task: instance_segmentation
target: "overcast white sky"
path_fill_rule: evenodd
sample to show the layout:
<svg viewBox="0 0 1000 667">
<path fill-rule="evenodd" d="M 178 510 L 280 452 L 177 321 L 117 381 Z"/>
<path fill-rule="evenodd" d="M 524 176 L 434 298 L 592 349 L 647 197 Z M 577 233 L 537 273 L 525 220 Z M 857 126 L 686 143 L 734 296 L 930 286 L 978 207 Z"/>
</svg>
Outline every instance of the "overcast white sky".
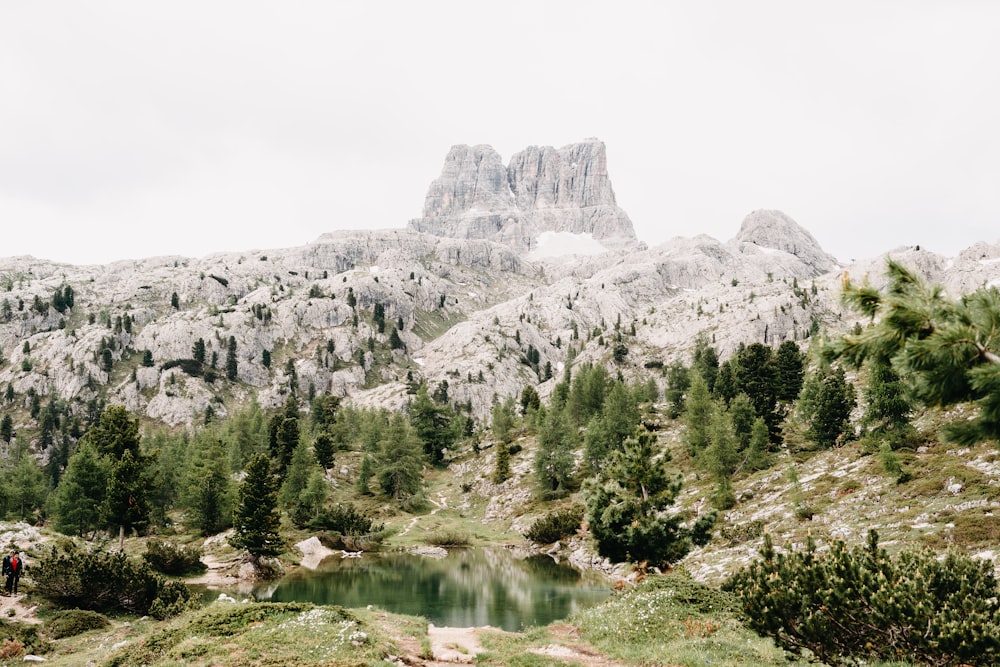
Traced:
<svg viewBox="0 0 1000 667">
<path fill-rule="evenodd" d="M 826 250 L 843 260 L 873 256 L 902 244 L 918 244 L 951 256 L 978 240 L 997 242 L 1000 230 L 1000 2 L 892 2 L 639 2 L 527 1 L 487 2 L 185 2 L 20 2 L 0 0 L 0 257 L 23 254 L 82 264 L 166 254 L 188 255 L 297 246 L 335 229 L 398 228 L 421 213 L 424 195 L 453 143 L 492 144 L 506 160 L 529 144 L 560 146 L 592 136 L 604 140 L 616 197 L 647 244 L 704 232 L 723 241 L 735 235 L 745 214 L 756 208 L 780 208 L 814 234 Z"/>
</svg>

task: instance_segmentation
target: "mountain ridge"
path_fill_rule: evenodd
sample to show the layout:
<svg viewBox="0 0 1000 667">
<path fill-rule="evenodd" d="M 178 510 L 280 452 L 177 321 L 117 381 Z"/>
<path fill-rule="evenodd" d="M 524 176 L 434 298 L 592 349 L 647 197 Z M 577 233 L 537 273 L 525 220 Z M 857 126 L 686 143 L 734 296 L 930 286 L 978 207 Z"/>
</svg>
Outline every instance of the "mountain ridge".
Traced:
<svg viewBox="0 0 1000 667">
<path fill-rule="evenodd" d="M 878 281 L 884 258 L 841 266 L 803 226 L 779 211 L 759 210 L 746 215 L 733 239 L 723 242 L 704 235 L 679 237 L 650 249 L 636 240 L 629 219 L 614 200 L 602 143 L 595 140 L 559 149 L 530 148 L 518 153 L 511 173 L 488 146 L 476 146 L 489 188 L 469 191 L 468 164 L 449 167 L 455 174 L 430 185 L 425 210 L 440 226 L 432 233 L 406 229 L 331 231 L 308 244 L 289 248 L 212 254 L 200 259 L 169 256 L 78 266 L 20 257 L 0 259 L 0 387 L 9 387 L 22 407 L 30 394 L 59 396 L 77 406 L 99 398 L 120 403 L 146 418 L 179 427 L 254 397 L 265 407 L 278 407 L 288 394 L 329 393 L 365 404 L 405 405 L 412 382 L 449 383 L 451 401 L 467 405 L 478 419 L 485 418 L 493 403 L 532 385 L 545 397 L 567 363 L 607 363 L 627 378 L 686 357 L 698 335 L 709 335 L 723 357 L 745 343 L 795 340 L 806 346 L 815 333 L 846 331 L 857 319 L 840 305 L 839 288 L 843 270 Z M 586 236 L 606 245 L 598 254 L 530 258 L 531 234 L 560 227 L 552 218 L 520 219 L 517 237 L 468 238 L 471 229 L 452 225 L 455 212 L 477 216 L 530 211 L 569 212 L 559 233 Z M 918 248 L 901 248 L 890 253 L 950 290 L 966 291 L 1000 281 L 1000 246 L 979 242 L 951 260 Z M 613 236 L 603 238 L 575 223 L 586 217 L 580 208 L 613 207 L 622 214 Z M 208 356 L 204 374 L 190 375 L 177 366 L 202 339 Z M 235 380 L 221 380 L 230 337 L 236 346 Z M 56 293 L 70 287 L 75 301 L 58 311 Z M 628 355 L 613 361 L 613 339 L 627 347 Z M 566 163 L 587 176 L 572 180 Z"/>
</svg>

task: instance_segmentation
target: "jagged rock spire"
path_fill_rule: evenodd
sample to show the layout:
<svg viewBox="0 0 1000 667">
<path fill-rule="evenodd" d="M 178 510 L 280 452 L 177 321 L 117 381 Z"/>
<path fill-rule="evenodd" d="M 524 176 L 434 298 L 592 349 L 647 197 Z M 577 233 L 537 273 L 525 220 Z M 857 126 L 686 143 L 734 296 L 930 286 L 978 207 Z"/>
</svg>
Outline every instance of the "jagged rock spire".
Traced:
<svg viewBox="0 0 1000 667">
<path fill-rule="evenodd" d="M 423 217 L 409 221 L 410 229 L 440 236 L 468 239 L 487 239 L 507 243 L 520 250 L 530 250 L 541 232 L 551 231 L 589 234 L 609 246 L 635 245 L 636 237 L 630 218 L 617 204 L 608 174 L 605 145 L 597 140 L 589 140 L 560 148 L 531 146 L 514 155 L 505 168 L 498 153 L 488 145 L 457 145 L 450 149 L 440 176 L 431 183 L 425 201 Z"/>
</svg>

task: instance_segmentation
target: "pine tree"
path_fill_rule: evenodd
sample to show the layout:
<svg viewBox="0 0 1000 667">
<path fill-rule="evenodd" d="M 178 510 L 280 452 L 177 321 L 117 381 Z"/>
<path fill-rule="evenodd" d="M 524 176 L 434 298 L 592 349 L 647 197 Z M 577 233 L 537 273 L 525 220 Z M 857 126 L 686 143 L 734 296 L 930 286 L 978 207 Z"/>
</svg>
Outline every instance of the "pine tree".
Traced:
<svg viewBox="0 0 1000 667">
<path fill-rule="evenodd" d="M 501 484 L 511 476 L 510 461 L 510 444 L 513 438 L 513 431 L 515 420 L 515 410 L 513 398 L 508 397 L 505 401 L 494 405 L 492 411 L 491 427 L 496 443 L 496 454 L 492 479 L 494 483 Z"/>
<path fill-rule="evenodd" d="M 727 411 L 721 409 L 715 411 L 710 426 L 710 439 L 711 443 L 704 455 L 704 464 L 716 480 L 716 490 L 712 498 L 712 503 L 717 509 L 724 510 L 732 508 L 736 503 L 731 480 L 740 460 L 737 452 L 736 441 L 733 431 L 732 419 Z"/>
<path fill-rule="evenodd" d="M 704 380 L 699 374 L 694 374 L 686 401 L 687 410 L 684 416 L 685 431 L 683 437 L 689 453 L 693 456 L 697 456 L 706 449 L 709 443 L 709 436 L 708 429 L 714 409 L 714 405 Z"/>
<path fill-rule="evenodd" d="M 211 433 L 202 431 L 189 446 L 161 446 L 159 459 L 166 458 L 160 474 L 174 479 L 173 484 L 184 485 L 183 501 L 189 508 L 188 518 L 192 527 L 197 528 L 203 536 L 216 534 L 230 527 L 232 519 L 234 489 L 229 477 L 231 453 L 226 443 Z M 242 415 L 237 415 L 232 418 L 242 420 Z"/>
<path fill-rule="evenodd" d="M 100 454 L 108 456 L 115 460 L 120 459 L 126 451 L 130 451 L 136 457 L 139 453 L 139 420 L 131 417 L 123 405 L 109 405 L 101 414 L 96 424 L 92 425 L 83 436 L 83 440 L 90 442 Z"/>
<path fill-rule="evenodd" d="M 110 373 L 113 367 L 113 358 L 111 349 L 106 347 L 101 350 L 101 358 L 100 367 L 103 372 Z"/>
<path fill-rule="evenodd" d="M 778 442 L 780 438 L 779 422 L 781 418 L 777 411 L 776 372 L 771 348 L 760 343 L 752 343 L 737 354 L 734 377 L 737 391 L 743 391 L 749 398 L 758 417 L 763 418 L 768 427 L 772 442 Z"/>
<path fill-rule="evenodd" d="M 861 424 L 868 429 L 869 436 L 886 442 L 892 450 L 904 445 L 916 431 L 910 423 L 912 407 L 907 395 L 906 387 L 888 359 L 873 357 L 868 366 L 868 379 L 864 389 L 865 409 Z"/>
<path fill-rule="evenodd" d="M 317 470 L 317 463 L 304 442 L 300 442 L 295 449 L 286 471 L 279 493 L 279 503 L 284 509 L 297 527 L 305 527 L 315 515 L 314 508 L 306 506 L 302 503 L 302 495 L 306 488 L 311 474 Z"/>
<path fill-rule="evenodd" d="M 741 451 L 745 450 L 749 445 L 752 435 L 752 429 L 757 417 L 754 412 L 753 407 L 748 397 L 744 394 L 740 392 L 730 403 L 728 412 L 732 421 L 732 429 L 737 441 L 737 449 Z"/>
<path fill-rule="evenodd" d="M 193 345 L 192 350 L 192 359 L 199 364 L 204 364 L 206 359 L 206 345 L 203 338 L 198 338 Z"/>
<path fill-rule="evenodd" d="M 804 356 L 795 341 L 785 340 L 778 348 L 774 355 L 775 375 L 775 393 L 778 401 L 791 402 L 797 399 L 804 381 Z"/>
<path fill-rule="evenodd" d="M 670 456 L 665 452 L 661 455 L 654 450 L 655 436 L 641 432 L 637 437 L 628 439 L 621 450 L 613 454 L 609 464 L 599 476 L 589 481 L 585 487 L 588 521 L 600 554 L 616 562 L 637 562 L 646 561 L 655 566 L 666 567 L 682 558 L 692 546 L 707 543 L 715 519 L 714 514 L 701 517 L 688 529 L 682 525 L 680 516 L 665 512 L 673 503 L 681 487 L 680 478 L 669 475 L 666 466 Z"/>
<path fill-rule="evenodd" d="M 54 527 L 59 531 L 68 535 L 84 536 L 101 528 L 100 515 L 100 508 L 103 504 L 107 491 L 108 464 L 88 441 L 82 441 L 74 454 L 70 457 L 65 471 L 53 495 L 52 511 Z"/>
<path fill-rule="evenodd" d="M 324 431 L 317 435 L 313 442 L 313 449 L 316 460 L 323 469 L 327 470 L 334 466 L 334 460 L 335 444 L 333 438 L 329 433 Z"/>
<path fill-rule="evenodd" d="M 769 636 L 792 657 L 809 650 L 811 659 L 831 665 L 882 664 L 959 665 L 994 666 L 1000 656 L 1000 611 L 995 601 L 1000 593 L 991 563 L 953 552 L 942 558 L 931 550 L 907 550 L 894 557 L 878 545 L 878 535 L 871 531 L 866 545 L 850 547 L 838 539 L 822 552 L 810 536 L 804 550 L 775 549 L 769 535 L 765 535 L 761 556 L 726 582 L 723 588 L 734 592 L 740 599 L 748 626 L 764 636 Z"/>
<path fill-rule="evenodd" d="M 591 470 L 598 470 L 610 453 L 620 448 L 625 439 L 633 434 L 639 424 L 639 415 L 638 406 L 633 395 L 622 382 L 616 382 L 607 396 L 600 414 L 591 419 L 586 431 L 585 442 L 585 461 Z"/>
<path fill-rule="evenodd" d="M 238 371 L 237 344 L 234 336 L 230 336 L 228 340 L 226 363 L 226 375 L 228 380 L 232 381 L 236 380 Z"/>
<path fill-rule="evenodd" d="M 432 401 L 428 393 L 425 385 L 421 385 L 410 405 L 409 411 L 411 424 L 417 436 L 423 444 L 424 451 L 429 462 L 434 465 L 440 464 L 444 458 L 444 450 L 452 444 L 457 436 L 453 427 L 450 412 L 447 408 Z"/>
<path fill-rule="evenodd" d="M 112 461 L 107 482 L 107 491 L 101 509 L 102 520 L 108 525 L 117 525 L 119 535 L 119 551 L 124 549 L 124 538 L 127 531 L 144 527 L 149 523 L 152 510 L 147 498 L 149 486 L 146 479 L 144 462 L 129 450 L 125 450 L 120 459 Z"/>
<path fill-rule="evenodd" d="M 522 390 L 520 397 L 521 414 L 527 416 L 529 412 L 537 411 L 541 404 L 540 398 L 535 388 L 530 385 L 525 385 Z"/>
<path fill-rule="evenodd" d="M 733 359 L 728 359 L 720 365 L 716 378 L 713 394 L 727 404 L 736 396 L 738 392 L 735 375 Z"/>
<path fill-rule="evenodd" d="M 190 506 L 192 526 L 198 529 L 203 536 L 210 536 L 227 529 L 232 524 L 232 504 L 230 484 L 228 477 L 216 469 L 210 468 L 202 471 L 195 490 Z"/>
<path fill-rule="evenodd" d="M 510 456 L 510 444 L 499 440 L 496 444 L 496 452 L 492 481 L 496 484 L 501 484 L 511 477 Z"/>
<path fill-rule="evenodd" d="M 538 446 L 534 463 L 536 478 L 541 488 L 547 492 L 566 491 L 572 479 L 574 471 L 573 443 L 570 429 L 564 411 L 550 410 L 538 436 Z"/>
<path fill-rule="evenodd" d="M 669 404 L 668 415 L 671 419 L 677 419 L 684 412 L 685 396 L 691 384 L 690 370 L 680 362 L 675 362 L 667 368 L 667 389 L 664 396 Z M 708 387 L 707 381 L 702 374 L 702 379 Z"/>
<path fill-rule="evenodd" d="M 299 494 L 299 510 L 308 518 L 307 525 L 315 525 L 318 518 L 322 513 L 330 493 L 329 485 L 323 471 L 314 467 L 307 481 L 305 489 Z"/>
<path fill-rule="evenodd" d="M 406 346 L 402 340 L 399 334 L 399 330 L 397 328 L 393 328 L 391 332 L 389 337 L 389 341 L 390 349 L 396 350 L 400 349 L 405 350 Z"/>
<path fill-rule="evenodd" d="M 282 476 L 299 442 L 300 432 L 298 403 L 293 395 L 289 395 L 286 399 L 282 412 L 275 415 L 270 419 L 268 428 L 269 434 L 269 449 L 274 461 L 275 468 Z"/>
<path fill-rule="evenodd" d="M 758 417 L 753 423 L 746 458 L 746 466 L 751 470 L 761 470 L 765 469 L 771 465 L 770 458 L 768 451 L 769 447 L 769 438 L 766 424 L 763 419 Z"/>
<path fill-rule="evenodd" d="M 3 493 L 8 500 L 8 516 L 20 520 L 30 520 L 41 510 L 49 491 L 43 471 L 34 458 L 28 454 L 21 457 L 17 464 L 8 473 L 3 485 Z"/>
<path fill-rule="evenodd" d="M 914 273 L 891 259 L 887 267 L 888 287 L 882 292 L 866 283 L 858 287 L 844 281 L 844 301 L 877 323 L 857 334 L 845 336 L 829 344 L 824 350 L 826 358 L 841 358 L 857 368 L 870 359 L 890 359 L 895 373 L 904 380 L 915 398 L 926 405 L 945 406 L 963 402 L 975 402 L 980 410 L 974 419 L 953 422 L 944 429 L 945 439 L 969 446 L 985 439 L 1000 439 L 1000 327 L 995 325 L 1000 318 L 1000 291 L 995 287 L 981 288 L 956 300 L 948 299 L 941 288 L 929 286 Z"/>
<path fill-rule="evenodd" d="M 399 502 L 403 501 L 417 493 L 421 486 L 423 461 L 421 455 L 421 445 L 405 418 L 400 415 L 392 415 L 384 439 L 380 442 L 376 463 L 376 476 L 383 493 Z"/>
<path fill-rule="evenodd" d="M 270 463 L 266 455 L 258 454 L 253 457 L 247 465 L 245 478 L 239 488 L 233 516 L 233 534 L 229 539 L 230 545 L 237 549 L 245 549 L 250 555 L 253 562 L 258 565 L 261 558 L 279 556 L 284 550 L 279 533 L 280 519 L 277 508 L 277 490 L 275 481 L 270 471 Z"/>
<path fill-rule="evenodd" d="M 827 448 L 833 447 L 847 430 L 851 412 L 856 402 L 854 388 L 846 380 L 843 369 L 827 367 L 818 369 L 812 381 L 815 388 L 810 391 L 809 400 L 804 406 L 809 425 L 809 434 L 820 447 Z"/>
<path fill-rule="evenodd" d="M 696 338 L 691 370 L 700 374 L 705 381 L 710 393 L 714 393 L 715 389 L 715 383 L 718 375 L 719 367 L 719 360 L 717 352 L 714 347 L 710 345 L 707 336 L 703 333 Z"/>
<path fill-rule="evenodd" d="M 375 466 L 374 457 L 370 454 L 364 454 L 362 457 L 356 482 L 356 487 L 359 493 L 363 495 L 370 495 L 372 492 L 370 486 L 370 482 L 375 473 Z"/>
</svg>

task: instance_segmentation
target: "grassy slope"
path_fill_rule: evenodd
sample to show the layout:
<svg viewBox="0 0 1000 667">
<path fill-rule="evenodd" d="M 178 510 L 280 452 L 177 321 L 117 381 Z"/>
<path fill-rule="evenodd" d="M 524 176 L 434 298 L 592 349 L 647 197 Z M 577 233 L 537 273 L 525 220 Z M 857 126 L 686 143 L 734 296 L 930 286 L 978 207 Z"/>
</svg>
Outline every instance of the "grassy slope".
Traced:
<svg viewBox="0 0 1000 667">
<path fill-rule="evenodd" d="M 692 553 L 682 566 L 699 580 L 716 583 L 755 555 L 764 527 L 780 542 L 802 543 L 808 531 L 820 542 L 834 537 L 859 542 L 869 528 L 877 528 L 888 546 L 954 546 L 974 554 L 989 549 L 1000 536 L 1000 456 L 991 444 L 965 450 L 951 448 L 929 439 L 916 451 L 899 455 L 913 479 L 903 484 L 884 472 L 879 456 L 867 455 L 859 443 L 812 455 L 779 453 L 772 468 L 736 481 L 737 507 L 723 515 L 713 543 Z M 205 609 L 161 624 L 149 619 L 118 619 L 112 628 L 54 642 L 48 664 L 249 665 L 280 664 L 391 665 L 390 656 L 429 657 L 426 621 L 367 610 L 291 605 L 216 603 Z M 772 644 L 744 628 L 731 604 L 713 588 L 700 587 L 679 572 L 664 578 L 654 577 L 563 623 L 522 633 L 485 632 L 481 638 L 486 651 L 478 663 L 494 665 L 604 664 L 645 665 L 778 665 L 785 661 Z M 516 477 L 499 487 L 489 482 L 493 449 L 462 453 L 447 470 L 432 471 L 428 478 L 426 508 L 416 513 L 394 513 L 374 496 L 364 501 L 370 510 L 382 511 L 393 533 L 388 548 L 425 544 L 441 534 L 463 534 L 474 544 L 524 543 L 519 531 L 550 508 L 534 495 L 530 472 L 534 438 L 525 435 L 518 441 L 524 449 L 512 461 Z M 675 427 L 660 434 L 678 466 L 687 469 L 679 507 L 688 513 L 703 509 L 712 483 L 686 460 Z M 932 434 L 941 415 L 924 416 L 924 431 Z M 815 512 L 811 520 L 800 519 L 795 509 L 806 505 Z M 139 540 L 130 540 L 129 551 L 143 550 Z M 551 647 L 576 647 L 567 656 Z M 353 491 L 344 483 L 339 492 L 347 498 Z M 214 548 L 224 557 L 227 547 Z M 788 472 L 794 468 L 798 483 Z"/>
</svg>

